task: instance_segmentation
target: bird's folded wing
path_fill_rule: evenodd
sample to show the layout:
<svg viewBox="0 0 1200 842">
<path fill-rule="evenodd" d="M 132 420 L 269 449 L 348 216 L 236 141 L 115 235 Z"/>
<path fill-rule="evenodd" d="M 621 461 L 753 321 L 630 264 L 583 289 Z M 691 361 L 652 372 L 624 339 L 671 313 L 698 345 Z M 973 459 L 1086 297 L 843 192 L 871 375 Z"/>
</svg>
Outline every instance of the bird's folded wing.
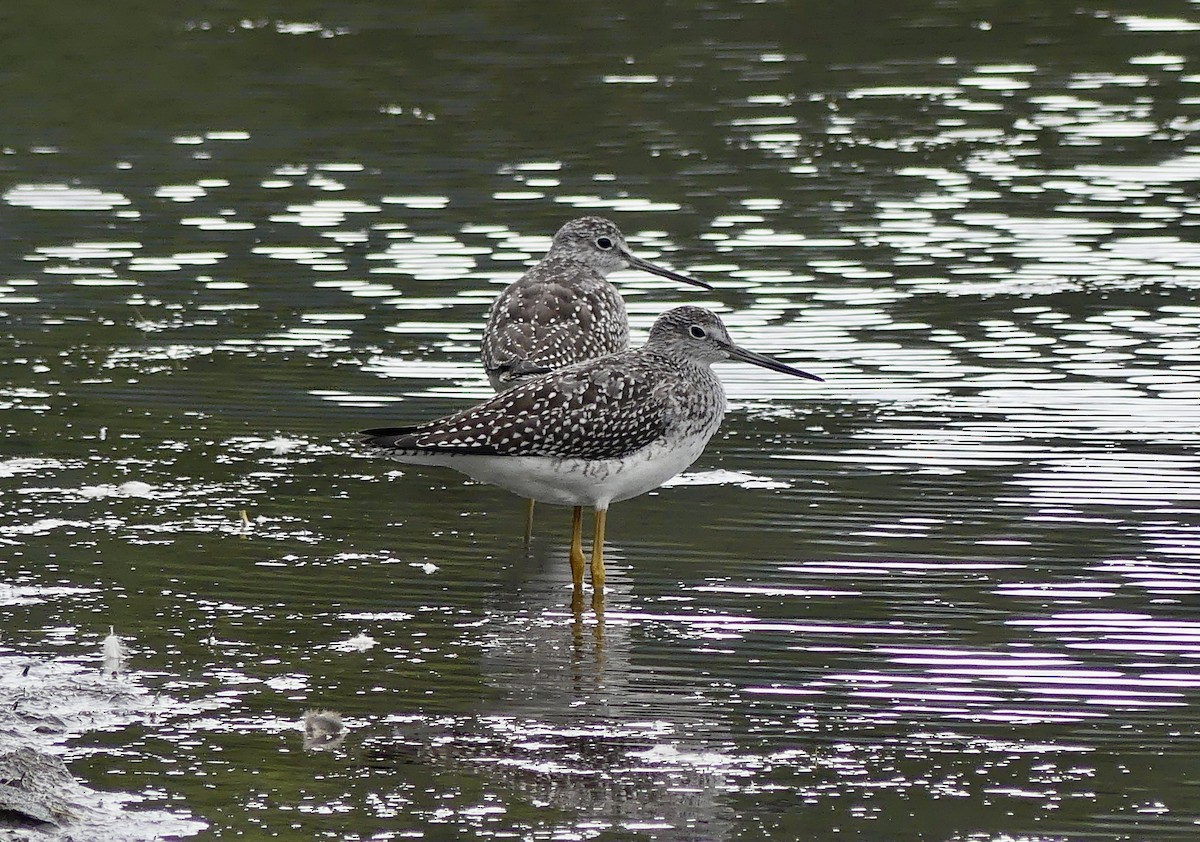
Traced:
<svg viewBox="0 0 1200 842">
<path fill-rule="evenodd" d="M 512 358 L 485 368 L 488 375 L 494 377 L 501 383 L 512 383 L 550 372 L 552 368 L 548 366 L 535 363 L 527 359 Z"/>
<path fill-rule="evenodd" d="M 518 456 L 547 456 L 588 459 L 620 458 L 644 447 L 663 435 L 669 408 L 652 380 L 613 364 L 619 357 L 579 364 L 518 385 L 470 409 L 420 426 L 366 430 L 368 445 L 412 452 Z"/>
<path fill-rule="evenodd" d="M 515 318 L 492 329 L 483 343 L 482 356 L 485 370 L 490 375 L 499 377 L 503 381 L 518 380 L 567 365 L 579 360 L 581 353 L 591 352 L 590 346 L 581 349 L 580 340 L 575 337 L 576 329 L 570 321 L 559 320 L 537 308 L 532 308 L 519 319 Z"/>
</svg>

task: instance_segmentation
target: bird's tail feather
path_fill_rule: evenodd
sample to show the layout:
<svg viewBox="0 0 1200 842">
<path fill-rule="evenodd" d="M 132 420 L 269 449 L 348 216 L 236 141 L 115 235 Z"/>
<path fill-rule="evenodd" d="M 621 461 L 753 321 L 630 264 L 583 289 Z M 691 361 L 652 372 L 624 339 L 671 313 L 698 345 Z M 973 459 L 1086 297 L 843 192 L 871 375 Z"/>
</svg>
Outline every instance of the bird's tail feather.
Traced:
<svg viewBox="0 0 1200 842">
<path fill-rule="evenodd" d="M 412 447 L 416 443 L 412 441 L 412 436 L 421 429 L 416 426 L 377 428 L 361 431 L 360 435 L 366 437 L 361 441 L 365 445 L 382 448 Z"/>
<path fill-rule="evenodd" d="M 399 427 L 377 428 L 360 431 L 360 435 L 368 436 L 372 438 L 388 436 L 398 436 L 413 433 L 419 430 L 421 426 L 407 426 L 403 427 Z"/>
</svg>

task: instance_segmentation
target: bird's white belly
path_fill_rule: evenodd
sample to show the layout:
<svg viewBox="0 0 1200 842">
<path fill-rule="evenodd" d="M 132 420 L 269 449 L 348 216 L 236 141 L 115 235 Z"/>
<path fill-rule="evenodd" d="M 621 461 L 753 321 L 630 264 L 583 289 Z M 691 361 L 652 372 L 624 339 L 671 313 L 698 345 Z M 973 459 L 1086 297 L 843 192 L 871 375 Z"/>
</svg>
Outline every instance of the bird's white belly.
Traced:
<svg viewBox="0 0 1200 842">
<path fill-rule="evenodd" d="M 656 488 L 688 467 L 700 456 L 712 433 L 688 436 L 666 443 L 659 441 L 621 459 L 591 460 L 537 456 L 507 456 L 396 453 L 389 454 L 393 459 L 410 464 L 439 465 L 452 468 L 477 480 L 496 485 L 521 496 L 550 504 L 588 506 L 604 510 L 611 503 L 629 499 Z"/>
</svg>

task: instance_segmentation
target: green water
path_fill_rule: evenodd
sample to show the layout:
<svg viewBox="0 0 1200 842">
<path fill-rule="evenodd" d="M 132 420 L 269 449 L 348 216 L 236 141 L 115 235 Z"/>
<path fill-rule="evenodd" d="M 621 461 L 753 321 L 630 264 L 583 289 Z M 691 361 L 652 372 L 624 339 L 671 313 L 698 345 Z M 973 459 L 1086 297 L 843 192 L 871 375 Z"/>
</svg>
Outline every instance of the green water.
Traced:
<svg viewBox="0 0 1200 842">
<path fill-rule="evenodd" d="M 1196 4 L 789 3 L 546 4 L 134 4 L 125 12 L 69 2 L 2 11 L 0 294 L 0 694 L 10 738 L 62 754 L 80 783 L 123 799 L 74 838 L 348 839 L 815 840 L 1184 840 L 1196 837 L 1200 550 L 1200 248 L 1197 244 L 1200 104 Z M 402 467 L 359 450 L 354 430 L 436 417 L 491 394 L 476 357 L 483 319 L 492 297 L 543 253 L 561 222 L 587 213 L 615 219 L 639 255 L 713 283 L 708 293 L 631 272 L 617 274 L 638 343 L 658 313 L 684 302 L 718 309 L 737 342 L 826 377 L 815 385 L 744 366 L 718 365 L 732 409 L 704 456 L 676 484 L 611 509 L 608 589 L 601 612 L 571 612 L 566 510 L 540 507 L 534 544 L 522 546 L 523 501 L 450 472 Z M 350 731 L 329 750 L 305 750 L 299 718 L 311 707 L 340 711 Z M 123 676 L 99 677 L 101 642 L 112 626 L 131 650 Z"/>
</svg>

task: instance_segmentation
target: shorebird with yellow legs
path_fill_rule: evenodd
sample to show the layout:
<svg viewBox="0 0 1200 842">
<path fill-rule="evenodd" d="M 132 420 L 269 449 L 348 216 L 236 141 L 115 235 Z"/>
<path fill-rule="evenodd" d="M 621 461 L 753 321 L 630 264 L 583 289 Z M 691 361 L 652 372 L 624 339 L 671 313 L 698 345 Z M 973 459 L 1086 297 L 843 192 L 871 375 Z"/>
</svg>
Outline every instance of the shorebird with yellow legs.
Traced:
<svg viewBox="0 0 1200 842">
<path fill-rule="evenodd" d="M 629 344 L 629 328 L 623 297 L 606 278 L 613 271 L 631 268 L 707 289 L 711 286 L 659 266 L 633 255 L 620 229 L 611 221 L 598 217 L 581 217 L 568 222 L 558 230 L 545 257 L 502 291 L 489 310 L 481 345 L 481 358 L 491 385 L 498 393 L 524 380 L 573 364 L 626 350 Z M 528 499 L 524 538 L 528 543 L 532 534 L 534 499 Z M 577 521 L 581 515 L 578 509 L 573 514 Z"/>
<path fill-rule="evenodd" d="M 737 360 L 789 375 L 818 381 L 822 378 L 735 345 L 718 315 L 705 309 L 686 305 L 667 311 L 655 321 L 645 346 L 559 369 L 528 380 L 468 409 L 424 424 L 364 431 L 365 442 L 401 462 L 449 467 L 532 500 L 575 507 L 569 556 L 575 595 L 581 593 L 586 560 L 581 541 L 581 507 L 588 506 L 595 512 L 590 564 L 592 586 L 598 599 L 605 580 L 603 549 L 608 506 L 650 491 L 687 468 L 698 458 L 718 428 L 726 410 L 725 392 L 710 366 L 716 361 Z"/>
</svg>

